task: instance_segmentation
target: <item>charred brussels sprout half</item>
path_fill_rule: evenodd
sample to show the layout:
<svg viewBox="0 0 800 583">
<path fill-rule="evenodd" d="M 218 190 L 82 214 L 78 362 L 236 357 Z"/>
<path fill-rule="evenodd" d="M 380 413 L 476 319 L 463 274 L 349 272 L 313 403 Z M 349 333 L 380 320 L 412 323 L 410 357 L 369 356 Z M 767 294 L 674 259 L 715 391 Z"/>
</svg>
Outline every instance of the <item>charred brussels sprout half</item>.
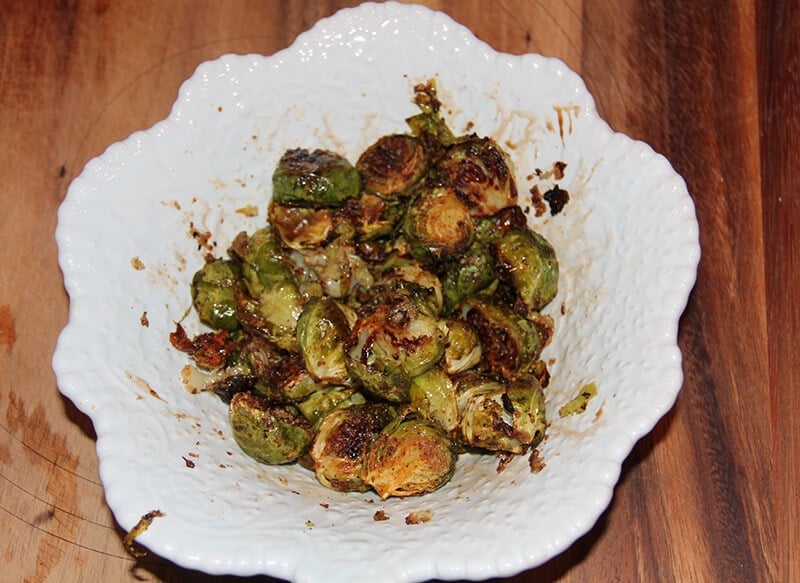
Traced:
<svg viewBox="0 0 800 583">
<path fill-rule="evenodd" d="M 383 429 L 376 439 L 370 445 L 366 456 L 364 481 L 372 487 L 383 500 L 391 496 L 403 497 L 422 494 L 433 491 L 445 484 L 453 475 L 457 455 L 454 445 L 443 429 L 435 423 L 418 418 L 414 414 L 404 417 L 398 417 Z"/>
<path fill-rule="evenodd" d="M 433 421 L 447 432 L 451 432 L 457 428 L 459 418 L 454 384 L 448 375 L 442 369 L 435 367 L 413 378 L 410 385 L 409 394 L 411 407 L 423 418 Z"/>
<path fill-rule="evenodd" d="M 362 178 L 364 188 L 368 191 L 382 195 L 394 195 L 406 192 L 423 176 L 428 166 L 427 156 L 421 141 L 413 136 L 402 134 L 394 134 L 381 137 L 362 154 L 356 164 Z"/>
<path fill-rule="evenodd" d="M 236 306 L 234 294 L 234 287 L 237 280 L 240 276 L 239 266 L 235 262 L 227 260 L 216 260 L 207 263 L 194 275 L 191 288 L 194 307 L 198 314 L 200 320 L 215 329 L 233 331 L 239 327 L 239 323 L 236 317 Z"/>
<path fill-rule="evenodd" d="M 403 298 L 390 305 L 381 305 L 370 315 L 359 319 L 354 326 L 347 343 L 348 366 L 351 373 L 373 395 L 391 402 L 407 401 L 411 378 L 433 367 L 443 357 L 445 346 L 445 334 L 443 324 L 437 319 L 420 312 L 410 300 Z"/>
<path fill-rule="evenodd" d="M 468 248 L 474 237 L 475 225 L 467 206 L 456 194 L 452 188 L 434 184 L 426 184 L 419 191 L 406 212 L 403 227 L 403 233 L 411 247 L 411 255 L 422 261 L 435 261 L 455 257 Z"/>
<path fill-rule="evenodd" d="M 349 407 L 351 405 L 367 403 L 365 397 L 354 388 L 350 387 L 330 386 L 332 387 L 326 387 L 309 395 L 305 400 L 297 404 L 297 407 L 303 415 L 312 425 L 316 429 L 324 418 L 332 411 L 336 409 Z"/>
<path fill-rule="evenodd" d="M 507 378 L 514 378 L 537 358 L 541 350 L 541 339 L 535 325 L 527 319 L 504 305 L 497 305 L 485 300 L 472 297 L 465 301 L 461 308 L 462 315 L 477 332 L 482 346 L 482 363 L 489 371 Z"/>
<path fill-rule="evenodd" d="M 555 297 L 558 287 L 559 270 L 554 249 L 544 237 L 531 230 L 514 229 L 509 231 L 497 240 L 494 245 L 498 263 L 515 288 L 521 300 L 529 310 L 541 310 Z"/>
<path fill-rule="evenodd" d="M 393 256 L 381 266 L 379 279 L 370 291 L 370 295 L 379 303 L 392 303 L 393 299 L 400 297 L 405 297 L 411 300 L 420 312 L 429 316 L 437 316 L 441 313 L 444 302 L 441 281 L 435 274 L 423 268 L 418 262 Z"/>
<path fill-rule="evenodd" d="M 486 290 L 497 280 L 496 262 L 493 253 L 488 246 L 475 241 L 463 254 L 446 264 L 441 278 L 444 300 L 444 312 L 448 314 L 464 299 Z"/>
<path fill-rule="evenodd" d="M 452 375 L 471 369 L 480 362 L 482 354 L 482 347 L 476 330 L 464 320 L 453 318 L 447 320 L 447 335 L 444 359 L 446 372 Z"/>
<path fill-rule="evenodd" d="M 348 201 L 338 214 L 340 222 L 339 230 L 351 229 L 355 238 L 360 241 L 372 241 L 379 238 L 392 235 L 403 214 L 403 207 L 398 203 L 388 201 L 376 195 L 365 193 L 358 198 Z"/>
<path fill-rule="evenodd" d="M 471 214 L 477 217 L 490 216 L 505 208 L 517 204 L 517 189 L 510 158 L 492 139 L 470 136 L 455 143 L 448 148 L 444 156 L 437 164 L 437 170 L 445 184 L 453 188 L 458 195 L 464 200 Z"/>
<path fill-rule="evenodd" d="M 306 206 L 338 207 L 359 194 L 361 185 L 358 170 L 346 159 L 340 155 L 326 150 L 317 149 L 310 151 L 303 149 L 291 149 L 283 154 L 272 177 L 273 191 L 273 200 L 279 203 Z"/>
<path fill-rule="evenodd" d="M 312 433 L 310 425 L 294 406 L 286 405 L 273 405 L 267 400 L 247 392 L 241 392 L 234 395 L 230 403 L 229 416 L 235 441 L 246 454 L 260 462 L 267 464 L 283 464 L 295 461 L 307 451 L 311 443 Z"/>
<path fill-rule="evenodd" d="M 257 294 L 263 287 L 279 282 L 292 281 L 291 271 L 287 266 L 279 238 L 270 227 L 265 227 L 249 235 L 242 231 L 234 240 L 229 250 L 229 254 L 241 264 L 243 278 L 251 294 Z"/>
<path fill-rule="evenodd" d="M 257 295 L 253 297 L 246 291 L 245 286 L 240 285 L 235 288 L 236 308 L 237 317 L 243 328 L 254 334 L 260 335 L 272 342 L 282 349 L 296 351 L 296 325 L 303 308 L 302 299 L 295 284 L 291 281 L 275 282 L 267 287 L 262 287 Z"/>
<path fill-rule="evenodd" d="M 459 429 L 462 441 L 467 445 L 481 449 L 518 454 L 525 453 L 530 446 L 539 442 L 544 434 L 545 425 L 543 393 L 537 381 L 531 377 L 515 380 L 507 387 L 502 383 L 491 378 L 478 375 L 469 375 L 459 379 L 456 389 L 460 419 Z"/>
<path fill-rule="evenodd" d="M 270 225 L 274 227 L 283 242 L 292 249 L 305 249 L 319 247 L 331 237 L 334 227 L 333 214 L 330 209 L 324 208 L 319 209 L 307 207 L 290 206 L 278 203 L 273 200 L 270 204 L 268 213 Z"/>
<path fill-rule="evenodd" d="M 332 489 L 342 491 L 366 491 L 370 485 L 364 482 L 364 456 L 370 444 L 395 415 L 394 411 L 386 404 L 363 404 L 332 410 L 320 423 L 310 451 L 317 479 L 324 485 Z"/>
<path fill-rule="evenodd" d="M 348 379 L 344 343 L 349 333 L 349 327 L 345 316 L 333 299 L 326 297 L 311 299 L 305 306 L 299 318 L 297 326 L 297 342 L 307 370 L 318 381 L 334 384 L 344 383 Z"/>
</svg>

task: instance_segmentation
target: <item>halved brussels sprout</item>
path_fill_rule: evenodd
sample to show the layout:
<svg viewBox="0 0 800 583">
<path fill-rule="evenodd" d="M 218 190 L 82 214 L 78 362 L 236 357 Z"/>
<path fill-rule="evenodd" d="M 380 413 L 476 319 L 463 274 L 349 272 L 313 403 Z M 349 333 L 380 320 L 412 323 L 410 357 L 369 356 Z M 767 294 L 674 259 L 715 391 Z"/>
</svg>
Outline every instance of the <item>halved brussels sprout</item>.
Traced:
<svg viewBox="0 0 800 583">
<path fill-rule="evenodd" d="M 273 200 L 280 203 L 307 206 L 339 207 L 347 200 L 358 196 L 361 187 L 359 172 L 341 155 L 326 150 L 316 149 L 311 152 L 305 149 L 290 149 L 283 154 L 272 176 L 273 192 Z"/>
<path fill-rule="evenodd" d="M 229 250 L 230 256 L 241 261 L 243 278 L 250 293 L 255 296 L 260 292 L 262 288 L 280 282 L 292 281 L 292 273 L 286 265 L 279 238 L 270 227 L 265 227 L 249 235 L 245 232 L 238 233 Z"/>
<path fill-rule="evenodd" d="M 514 423 L 523 416 L 517 411 L 503 384 L 494 378 L 476 374 L 469 374 L 458 377 L 456 384 L 457 399 L 460 418 L 459 430 L 461 442 L 466 445 L 490 451 L 497 451 L 520 454 L 525 452 L 531 441 L 525 441 L 527 435 L 522 432 L 518 433 Z"/>
<path fill-rule="evenodd" d="M 283 464 L 295 461 L 307 451 L 312 441 L 312 433 L 311 426 L 295 407 L 288 405 L 273 405 L 268 400 L 247 392 L 239 392 L 232 397 L 229 409 L 229 416 L 235 441 L 246 454 L 260 462 L 267 464 Z"/>
<path fill-rule="evenodd" d="M 445 484 L 453 476 L 457 454 L 453 444 L 443 429 L 434 423 L 417 417 L 413 415 L 398 417 L 386 426 L 374 442 L 370 445 L 366 456 L 364 481 L 372 487 L 383 500 L 391 496 L 403 497 L 422 494 L 433 491 Z"/>
<path fill-rule="evenodd" d="M 400 298 L 390 305 L 379 305 L 375 312 L 358 320 L 352 330 L 347 343 L 348 367 L 351 373 L 372 393 L 381 398 L 394 402 L 407 401 L 410 379 L 434 366 L 443 357 L 445 345 L 444 325 L 437 319 L 421 313 L 408 298 Z"/>
<path fill-rule="evenodd" d="M 403 233 L 410 246 L 412 255 L 417 259 L 423 261 L 445 259 L 457 256 L 470 246 L 475 232 L 475 225 L 467 206 L 456 194 L 452 188 L 428 182 L 422 186 L 406 212 L 403 224 Z"/>
<path fill-rule="evenodd" d="M 260 377 L 254 386 L 253 391 L 258 394 L 274 402 L 285 403 L 295 403 L 304 399 L 311 394 L 326 387 L 317 381 L 306 369 L 302 357 L 295 352 L 285 357 L 280 364 L 265 375 Z"/>
<path fill-rule="evenodd" d="M 441 277 L 444 299 L 444 313 L 448 314 L 464 299 L 489 288 L 496 279 L 496 262 L 489 247 L 476 241 L 471 244 L 467 250 L 452 261 L 447 263 Z"/>
<path fill-rule="evenodd" d="M 344 343 L 349 334 L 349 326 L 345 316 L 335 301 L 330 297 L 311 298 L 305 306 L 298 320 L 297 327 L 297 342 L 307 370 L 318 381 L 335 384 L 342 384 L 348 379 Z"/>
<path fill-rule="evenodd" d="M 390 406 L 380 403 L 370 403 L 332 410 L 321 422 L 310 450 L 317 479 L 325 486 L 338 491 L 366 491 L 370 486 L 363 481 L 363 464 L 366 451 L 372 441 L 396 415 Z"/>
<path fill-rule="evenodd" d="M 509 231 L 497 240 L 494 245 L 499 266 L 510 280 L 528 310 L 540 310 L 554 298 L 558 289 L 559 268 L 554 249 L 542 235 L 527 229 L 515 229 Z"/>
<path fill-rule="evenodd" d="M 427 156 L 421 141 L 413 136 L 402 134 L 384 135 L 364 151 L 357 162 L 356 167 L 361 174 L 364 188 L 368 191 L 386 196 L 407 192 L 423 176 L 428 166 Z"/>
<path fill-rule="evenodd" d="M 232 331 L 240 327 L 236 316 L 234 292 L 235 281 L 240 277 L 240 270 L 238 264 L 230 260 L 218 259 L 207 263 L 194 275 L 191 288 L 193 303 L 200 320 L 215 329 Z"/>
<path fill-rule="evenodd" d="M 261 335 L 281 348 L 292 351 L 297 351 L 296 334 L 296 326 L 303 307 L 302 299 L 296 286 L 292 281 L 280 281 L 262 288 L 256 297 L 252 297 L 242 285 L 237 285 L 235 289 L 236 307 L 237 318 L 243 327 L 251 333 Z"/>
<path fill-rule="evenodd" d="M 513 411 L 513 417 L 514 437 L 519 440 L 522 444 L 534 447 L 540 443 L 544 437 L 546 429 L 546 420 L 545 399 L 542 387 L 535 377 L 528 375 L 519 377 L 511 382 L 506 389 L 506 393 L 511 403 Z"/>
<path fill-rule="evenodd" d="M 327 241 L 333 232 L 334 225 L 333 214 L 329 208 L 317 208 L 290 206 L 278 203 L 273 200 L 270 204 L 268 213 L 270 225 L 275 229 L 283 242 L 289 247 L 295 249 L 305 249 L 317 247 Z"/>
<path fill-rule="evenodd" d="M 433 421 L 448 433 L 454 431 L 458 426 L 459 418 L 454 384 L 449 376 L 439 367 L 435 367 L 415 377 L 411 381 L 409 392 L 411 407 L 424 418 Z"/>
<path fill-rule="evenodd" d="M 455 143 L 448 148 L 443 158 L 437 162 L 437 169 L 444 183 L 452 187 L 465 202 L 471 214 L 477 217 L 483 217 L 495 214 L 502 209 L 517 204 L 517 189 L 511 161 L 506 152 L 491 139 L 470 136 Z"/>
<path fill-rule="evenodd" d="M 441 312 L 443 305 L 442 285 L 440 279 L 433 273 L 426 270 L 416 261 L 391 255 L 378 270 L 379 280 L 368 292 L 367 305 L 373 305 L 390 303 L 398 297 L 406 297 L 412 301 L 420 312 L 430 316 L 438 316 Z"/>
<path fill-rule="evenodd" d="M 482 355 L 482 347 L 477 333 L 473 327 L 462 319 L 450 319 L 446 320 L 447 328 L 447 339 L 444 357 L 445 369 L 448 374 L 454 375 L 474 367 L 480 362 Z"/>
<path fill-rule="evenodd" d="M 528 224 L 527 219 L 522 210 L 517 204 L 503 209 L 491 216 L 479 218 L 476 222 L 476 240 L 483 244 L 491 244 L 512 229 L 524 229 L 528 228 Z"/>
<path fill-rule="evenodd" d="M 522 370 L 529 366 L 538 356 L 541 351 L 541 339 L 533 323 L 506 306 L 494 304 L 476 297 L 470 297 L 461 305 L 461 315 L 477 331 L 482 347 L 482 363 L 489 371 L 507 378 L 514 378 Z"/>
<path fill-rule="evenodd" d="M 358 198 L 349 200 L 340 210 L 337 214 L 337 219 L 343 222 L 353 230 L 355 238 L 361 241 L 371 241 L 378 238 L 391 235 L 403 214 L 403 207 L 398 204 L 394 204 L 376 195 L 365 193 Z M 340 225 L 337 229 L 341 231 L 343 227 Z"/>
<path fill-rule="evenodd" d="M 310 271 L 315 276 L 322 293 L 334 298 L 343 298 L 350 294 L 357 287 L 369 288 L 374 280 L 372 275 L 366 263 L 358 254 L 352 241 L 341 238 L 337 238 L 312 253 L 302 253 L 295 250 L 291 255 L 292 261 L 302 270 Z"/>
<path fill-rule="evenodd" d="M 332 411 L 339 408 L 345 408 L 357 404 L 363 404 L 367 402 L 364 396 L 353 387 L 337 386 L 330 386 L 322 389 L 311 394 L 304 400 L 296 405 L 305 418 L 311 423 L 312 427 L 316 430 L 323 419 Z"/>
</svg>

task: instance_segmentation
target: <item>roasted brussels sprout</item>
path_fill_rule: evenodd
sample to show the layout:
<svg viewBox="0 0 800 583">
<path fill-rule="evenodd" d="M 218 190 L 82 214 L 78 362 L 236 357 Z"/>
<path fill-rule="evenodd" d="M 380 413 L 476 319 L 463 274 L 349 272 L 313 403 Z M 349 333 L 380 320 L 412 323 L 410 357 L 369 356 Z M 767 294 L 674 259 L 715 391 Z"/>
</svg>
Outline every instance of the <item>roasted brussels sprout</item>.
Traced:
<svg viewBox="0 0 800 583">
<path fill-rule="evenodd" d="M 273 199 L 279 203 L 306 206 L 339 207 L 347 200 L 358 196 L 361 187 L 359 172 L 341 155 L 325 150 L 316 149 L 311 152 L 305 149 L 290 149 L 283 154 L 272 177 L 273 191 Z"/>
<path fill-rule="evenodd" d="M 372 285 L 374 279 L 366 263 L 357 253 L 353 242 L 338 237 L 314 253 L 303 253 L 295 252 L 290 256 L 300 270 L 310 271 L 316 277 L 316 281 L 322 293 L 334 298 L 343 298 L 354 291 L 357 287 L 368 288 Z M 306 273 L 306 278 L 311 274 Z"/>
<path fill-rule="evenodd" d="M 497 279 L 496 262 L 490 248 L 475 240 L 465 252 L 445 265 L 441 278 L 444 300 L 443 312 L 448 315 L 462 300 L 489 288 Z"/>
<path fill-rule="evenodd" d="M 456 194 L 452 188 L 428 182 L 423 185 L 407 209 L 403 224 L 403 233 L 411 248 L 412 255 L 417 259 L 422 261 L 439 260 L 455 257 L 468 248 L 474 237 L 475 225 L 467 206 Z"/>
<path fill-rule="evenodd" d="M 334 384 L 342 384 L 348 379 L 344 343 L 349 334 L 349 327 L 346 317 L 331 297 L 312 298 L 305 306 L 298 320 L 297 327 L 297 342 L 307 370 L 318 381 Z"/>
<path fill-rule="evenodd" d="M 369 403 L 332 410 L 321 422 L 310 450 L 317 479 L 324 485 L 332 489 L 342 491 L 365 491 L 370 487 L 363 479 L 364 473 L 363 468 L 364 456 L 371 442 L 394 417 L 395 413 L 390 406 L 380 403 Z"/>
<path fill-rule="evenodd" d="M 513 417 L 514 437 L 519 440 L 522 444 L 534 447 L 540 443 L 544 437 L 546 428 L 546 419 L 545 400 L 543 390 L 538 380 L 534 376 L 527 375 L 519 377 L 508 384 L 506 393 L 513 409 Z"/>
<path fill-rule="evenodd" d="M 263 398 L 248 392 L 239 392 L 234 395 L 230 402 L 229 415 L 235 441 L 246 454 L 265 464 L 282 464 L 295 461 L 308 450 L 312 440 L 311 426 L 295 407 L 288 405 L 275 405 Z"/>
<path fill-rule="evenodd" d="M 239 323 L 236 317 L 236 311 L 234 295 L 234 286 L 237 279 L 240 275 L 240 269 L 234 261 L 218 259 L 207 263 L 194 275 L 191 288 L 193 303 L 200 320 L 215 329 L 233 331 L 239 327 Z"/>
<path fill-rule="evenodd" d="M 559 270 L 554 249 L 542 235 L 527 229 L 515 229 L 509 231 L 497 240 L 494 245 L 499 266 L 510 280 L 528 310 L 541 310 L 555 297 L 558 287 Z"/>
<path fill-rule="evenodd" d="M 403 497 L 422 494 L 433 491 L 445 484 L 453 476 L 457 454 L 453 444 L 443 429 L 436 424 L 412 415 L 397 418 L 387 425 L 369 447 L 366 455 L 364 481 L 371 486 L 383 500 L 391 496 Z"/>
<path fill-rule="evenodd" d="M 423 176 L 428 166 L 427 156 L 421 141 L 413 136 L 402 134 L 384 135 L 363 152 L 355 166 L 361 174 L 364 188 L 368 191 L 386 196 L 407 192 Z"/>
<path fill-rule="evenodd" d="M 303 307 L 302 299 L 296 286 L 292 281 L 280 281 L 262 288 L 256 297 L 252 297 L 242 284 L 235 287 L 236 311 L 237 317 L 243 328 L 254 334 L 261 335 L 281 348 L 292 351 L 297 351 L 296 334 L 296 326 Z"/>
<path fill-rule="evenodd" d="M 437 169 L 444 183 L 453 188 L 466 204 L 471 214 L 477 217 L 484 217 L 495 214 L 502 209 L 517 204 L 517 189 L 510 158 L 492 139 L 470 136 L 455 143 L 448 148 L 443 158 L 437 162 Z"/>
<path fill-rule="evenodd" d="M 464 320 L 454 318 L 446 320 L 447 330 L 446 346 L 444 357 L 445 370 L 449 374 L 454 375 L 472 368 L 480 362 L 482 354 L 482 347 L 477 333 L 473 327 Z"/>
<path fill-rule="evenodd" d="M 239 233 L 234 240 L 229 250 L 229 254 L 241 263 L 242 275 L 250 293 L 255 296 L 266 286 L 281 282 L 292 281 L 292 274 L 285 261 L 279 239 L 270 227 L 265 227 L 249 235 L 244 232 Z"/>
<path fill-rule="evenodd" d="M 305 368 L 302 357 L 295 352 L 285 357 L 280 364 L 265 375 L 260 377 L 254 386 L 253 391 L 273 402 L 286 403 L 295 403 L 302 400 L 311 394 L 326 387 L 317 381 Z"/>
<path fill-rule="evenodd" d="M 357 404 L 363 404 L 367 402 L 364 396 L 353 387 L 335 386 L 330 386 L 322 389 L 311 394 L 304 400 L 296 405 L 305 418 L 311 423 L 313 428 L 316 430 L 323 419 L 332 411 L 338 408 L 345 408 Z"/>
<path fill-rule="evenodd" d="M 460 420 L 459 429 L 461 440 L 464 444 L 481 449 L 518 454 L 525 453 L 533 441 L 541 438 L 544 427 L 544 413 L 541 389 L 536 381 L 513 383 L 510 391 L 500 382 L 491 378 L 475 374 L 459 376 L 456 388 Z"/>
<path fill-rule="evenodd" d="M 409 298 L 421 313 L 431 316 L 437 316 L 441 313 L 443 306 L 443 300 L 442 285 L 440 279 L 433 273 L 424 269 L 418 262 L 393 255 L 379 268 L 380 278 L 376 285 L 369 291 L 376 303 L 391 303 L 394 298 L 401 296 Z"/>
<path fill-rule="evenodd" d="M 492 372 L 507 378 L 513 378 L 532 363 L 538 357 L 541 350 L 541 340 L 535 325 L 527 319 L 505 306 L 497 305 L 476 297 L 466 299 L 461 308 L 461 313 L 468 323 L 474 327 L 478 334 L 482 348 L 482 365 Z"/>
<path fill-rule="evenodd" d="M 407 401 L 410 379 L 434 366 L 443 357 L 445 345 L 445 333 L 443 324 L 436 318 L 422 314 L 408 298 L 402 298 L 389 305 L 381 305 L 371 314 L 358 320 L 352 330 L 347 342 L 348 370 L 368 391 L 381 398 L 393 402 Z"/>
<path fill-rule="evenodd" d="M 334 226 L 333 214 L 329 208 L 319 208 L 290 206 L 278 203 L 273 200 L 270 204 L 268 213 L 270 225 L 276 230 L 281 239 L 288 247 L 299 250 L 318 247 L 329 239 L 333 232 Z"/>
<path fill-rule="evenodd" d="M 424 418 L 434 422 L 448 432 L 454 431 L 458 426 L 458 410 L 454 385 L 449 376 L 440 367 L 435 367 L 411 379 L 409 392 L 411 407 Z"/>
<path fill-rule="evenodd" d="M 376 195 L 365 193 L 358 198 L 349 200 L 336 215 L 339 220 L 353 231 L 353 236 L 360 241 L 371 241 L 378 238 L 388 236 L 393 233 L 403 214 L 403 207 L 399 204 L 388 201 Z M 344 230 L 344 226 L 340 223 L 338 230 Z"/>
</svg>

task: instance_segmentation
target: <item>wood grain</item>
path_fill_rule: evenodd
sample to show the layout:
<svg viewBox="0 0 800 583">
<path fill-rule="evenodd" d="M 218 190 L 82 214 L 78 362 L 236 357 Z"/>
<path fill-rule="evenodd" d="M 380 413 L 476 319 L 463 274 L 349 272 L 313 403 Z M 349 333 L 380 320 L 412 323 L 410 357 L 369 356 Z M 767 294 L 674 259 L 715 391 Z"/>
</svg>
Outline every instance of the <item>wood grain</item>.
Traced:
<svg viewBox="0 0 800 583">
<path fill-rule="evenodd" d="M 685 177 L 697 209 L 703 254 L 696 286 L 680 324 L 679 338 L 686 381 L 674 409 L 637 445 L 625 464 L 613 502 L 592 530 L 561 555 L 542 566 L 507 581 L 800 581 L 800 562 L 790 550 L 800 548 L 796 403 L 792 390 L 800 384 L 800 309 L 795 299 L 800 288 L 800 177 L 797 146 L 800 129 L 800 16 L 791 3 L 750 0 L 691 2 L 687 0 L 536 0 L 497 0 L 488 11 L 486 2 L 445 0 L 422 3 L 445 11 L 499 51 L 517 54 L 532 52 L 558 57 L 583 76 L 601 114 L 615 129 L 652 144 Z M 275 53 L 319 19 L 355 2 L 326 1 L 47 1 L 5 0 L 0 21 L 0 473 L 0 578 L 4 581 L 239 581 L 187 571 L 152 555 L 137 562 L 122 549 L 122 533 L 104 503 L 91 422 L 58 393 L 49 361 L 69 312 L 53 238 L 57 209 L 71 180 L 108 145 L 166 116 L 181 84 L 200 62 L 230 52 Z"/>
</svg>

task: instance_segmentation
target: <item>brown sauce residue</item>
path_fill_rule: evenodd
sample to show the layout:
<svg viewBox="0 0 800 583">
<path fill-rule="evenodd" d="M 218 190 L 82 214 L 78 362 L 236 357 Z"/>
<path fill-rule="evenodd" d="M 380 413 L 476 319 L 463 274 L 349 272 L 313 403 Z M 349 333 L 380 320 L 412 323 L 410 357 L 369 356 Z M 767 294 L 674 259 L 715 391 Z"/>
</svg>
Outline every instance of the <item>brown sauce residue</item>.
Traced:
<svg viewBox="0 0 800 583">
<path fill-rule="evenodd" d="M 166 403 L 167 401 L 162 398 L 149 384 L 147 381 L 126 371 L 126 376 L 129 380 L 133 381 L 136 385 L 148 392 L 151 396 L 161 401 Z"/>
<path fill-rule="evenodd" d="M 15 319 L 9 305 L 2 305 L 0 308 L 0 347 L 4 347 L 9 355 L 16 341 Z"/>
</svg>

